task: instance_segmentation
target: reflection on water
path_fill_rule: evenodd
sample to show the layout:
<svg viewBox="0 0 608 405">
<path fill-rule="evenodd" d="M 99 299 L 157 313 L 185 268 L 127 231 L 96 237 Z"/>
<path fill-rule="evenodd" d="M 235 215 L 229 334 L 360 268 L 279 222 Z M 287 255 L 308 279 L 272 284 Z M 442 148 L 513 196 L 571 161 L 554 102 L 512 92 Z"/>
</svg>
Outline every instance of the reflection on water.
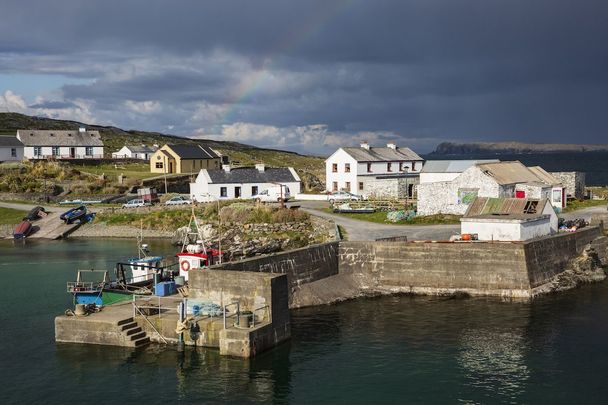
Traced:
<svg viewBox="0 0 608 405">
<path fill-rule="evenodd" d="M 521 395 L 525 388 L 530 373 L 525 363 L 525 357 L 526 345 L 522 330 L 489 330 L 481 328 L 462 332 L 460 339 L 460 352 L 457 358 L 463 370 L 463 374 L 472 387 L 484 389 L 489 394 L 496 394 L 501 397 L 516 399 Z"/>
</svg>

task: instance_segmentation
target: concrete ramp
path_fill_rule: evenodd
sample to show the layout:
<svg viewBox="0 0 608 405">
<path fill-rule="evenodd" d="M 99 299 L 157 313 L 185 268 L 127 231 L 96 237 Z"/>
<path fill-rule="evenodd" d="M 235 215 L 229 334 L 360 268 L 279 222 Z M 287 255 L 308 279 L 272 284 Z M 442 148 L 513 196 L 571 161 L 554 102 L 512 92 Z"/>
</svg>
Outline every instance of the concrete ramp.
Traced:
<svg viewBox="0 0 608 405">
<path fill-rule="evenodd" d="M 51 212 L 44 218 L 33 222 L 32 225 L 37 231 L 29 236 L 28 239 L 59 239 L 65 237 L 78 228 L 81 224 L 67 224 L 59 218 L 61 214 L 58 212 Z"/>
</svg>

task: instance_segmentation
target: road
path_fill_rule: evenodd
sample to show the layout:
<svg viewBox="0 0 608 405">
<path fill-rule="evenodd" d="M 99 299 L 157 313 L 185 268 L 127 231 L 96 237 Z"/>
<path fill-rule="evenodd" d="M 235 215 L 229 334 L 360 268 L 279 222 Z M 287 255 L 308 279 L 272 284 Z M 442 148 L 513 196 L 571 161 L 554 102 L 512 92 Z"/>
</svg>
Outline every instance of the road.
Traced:
<svg viewBox="0 0 608 405">
<path fill-rule="evenodd" d="M 381 224 L 354 219 L 338 215 L 331 214 L 319 210 L 328 207 L 327 202 L 321 201 L 299 201 L 287 205 L 299 205 L 301 209 L 313 215 L 323 218 L 331 220 L 345 229 L 348 239 L 353 241 L 374 240 L 379 238 L 383 238 L 397 236 L 407 236 L 408 240 L 447 240 L 452 235 L 460 233 L 460 225 L 399 225 Z"/>
<path fill-rule="evenodd" d="M 569 220 L 580 218 L 584 218 L 588 222 L 594 214 L 608 214 L 607 205 L 601 205 L 599 206 L 589 207 L 566 213 L 560 214 L 559 217 Z"/>
</svg>

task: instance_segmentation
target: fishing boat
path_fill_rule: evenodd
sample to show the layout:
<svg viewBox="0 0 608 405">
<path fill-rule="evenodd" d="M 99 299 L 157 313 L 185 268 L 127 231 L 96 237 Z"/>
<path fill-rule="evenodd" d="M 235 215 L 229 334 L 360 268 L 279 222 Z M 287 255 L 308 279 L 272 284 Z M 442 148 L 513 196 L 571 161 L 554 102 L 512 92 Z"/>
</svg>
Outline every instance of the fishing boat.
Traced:
<svg viewBox="0 0 608 405">
<path fill-rule="evenodd" d="M 25 220 L 34 221 L 47 216 L 48 214 L 45 209 L 41 206 L 37 206 L 30 210 L 24 219 Z"/>
<path fill-rule="evenodd" d="M 154 275 L 159 273 L 159 269 L 162 269 L 161 264 L 163 257 L 161 256 L 151 256 L 148 244 L 143 244 L 143 236 L 141 232 L 137 239 L 138 251 L 138 257 L 135 257 L 127 259 L 131 272 L 130 283 L 139 283 L 154 280 Z"/>
<path fill-rule="evenodd" d="M 66 224 L 70 224 L 83 217 L 87 215 L 87 209 L 85 205 L 81 205 L 81 206 L 76 207 L 69 210 L 60 215 L 60 219 L 66 222 Z"/>
<path fill-rule="evenodd" d="M 14 239 L 18 240 L 20 239 L 24 239 L 31 234 L 32 230 L 32 226 L 30 222 L 26 220 L 24 220 L 19 224 L 18 224 L 14 230 L 13 235 Z"/>
<path fill-rule="evenodd" d="M 135 289 L 127 289 L 118 281 L 111 281 L 107 270 L 92 270 L 78 270 L 76 281 L 67 282 L 67 292 L 73 294 L 73 304 L 93 304 L 100 306 L 110 305 L 115 303 L 132 299 L 133 294 L 137 294 L 146 295 L 151 293 L 151 291 L 143 288 Z"/>
<path fill-rule="evenodd" d="M 195 269 L 207 268 L 217 262 L 221 262 L 221 250 L 206 247 L 199 222 L 194 213 L 193 209 L 189 225 L 188 226 L 189 232 L 185 234 L 181 251 L 177 254 L 179 265 L 179 275 L 183 277 L 185 281 L 188 281 L 188 275 L 190 270 Z M 190 243 L 194 237 L 195 243 Z"/>
</svg>

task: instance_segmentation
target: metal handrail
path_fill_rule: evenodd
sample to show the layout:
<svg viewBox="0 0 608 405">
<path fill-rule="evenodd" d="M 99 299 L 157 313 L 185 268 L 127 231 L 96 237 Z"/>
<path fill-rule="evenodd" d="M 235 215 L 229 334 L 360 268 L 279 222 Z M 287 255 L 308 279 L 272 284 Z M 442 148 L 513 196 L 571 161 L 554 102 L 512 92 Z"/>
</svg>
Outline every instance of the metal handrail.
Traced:
<svg viewBox="0 0 608 405">
<path fill-rule="evenodd" d="M 252 311 L 252 326 L 255 327 L 255 316 L 256 312 L 261 310 L 266 309 L 266 315 L 265 317 L 269 323 L 270 321 L 270 313 L 269 309 L 270 309 L 269 305 L 264 305 Z"/>
<path fill-rule="evenodd" d="M 227 326 L 226 322 L 227 318 L 229 318 L 235 316 L 240 313 L 240 304 L 238 301 L 233 303 L 225 305 L 223 309 L 223 323 L 224 329 L 227 329 Z M 237 310 L 234 314 L 227 316 L 226 315 L 228 306 L 229 307 L 231 306 L 236 306 Z"/>
<path fill-rule="evenodd" d="M 136 310 L 142 315 L 145 320 L 152 328 L 158 335 L 163 341 L 166 345 L 168 343 L 166 339 L 164 337 L 156 328 L 150 321 L 146 315 L 142 313 L 141 309 L 133 302 L 134 310 L 135 311 Z"/>
</svg>

